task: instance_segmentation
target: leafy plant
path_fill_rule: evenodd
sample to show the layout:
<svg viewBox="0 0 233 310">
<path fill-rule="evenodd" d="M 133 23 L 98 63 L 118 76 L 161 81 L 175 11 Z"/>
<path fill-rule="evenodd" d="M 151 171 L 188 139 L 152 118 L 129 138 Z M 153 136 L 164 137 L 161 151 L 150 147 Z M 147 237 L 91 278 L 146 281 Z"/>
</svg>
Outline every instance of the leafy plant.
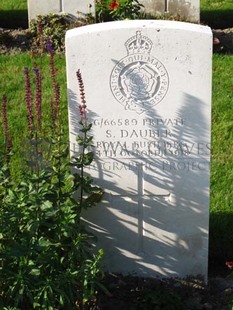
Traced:
<svg viewBox="0 0 233 310">
<path fill-rule="evenodd" d="M 106 21 L 114 20 L 135 19 L 139 19 L 142 15 L 142 11 L 143 5 L 138 2 L 140 1 L 136 0 L 132 0 L 118 1 L 114 0 L 110 2 L 105 0 L 97 0 L 96 3 L 96 15 L 97 21 L 101 22 Z"/>
<path fill-rule="evenodd" d="M 36 78 L 36 89 L 35 108 L 33 102 L 29 70 L 25 67 L 26 95 L 29 143 L 33 151 L 35 161 L 26 159 L 28 168 L 23 170 L 21 180 L 16 183 L 10 177 L 10 159 L 12 146 L 9 144 L 10 136 L 8 128 L 6 108 L 7 104 L 6 95 L 3 96 L 3 106 L 4 150 L 0 158 L 1 162 L 0 179 L 0 307 L 16 307 L 24 310 L 39 309 L 83 309 L 92 303 L 94 299 L 98 276 L 100 275 L 100 263 L 103 253 L 101 249 L 95 256 L 91 248 L 95 238 L 88 234 L 80 221 L 82 209 L 91 207 L 101 200 L 103 193 L 99 187 L 93 185 L 90 177 L 85 175 L 84 170 L 93 160 L 92 143 L 92 137 L 89 133 L 92 125 L 87 123 L 84 88 L 80 71 L 77 73 L 82 103 L 79 107 L 80 113 L 80 135 L 76 138 L 81 148 L 80 154 L 73 161 L 72 165 L 76 167 L 77 174 L 71 174 L 68 156 L 68 145 L 64 140 L 60 121 L 59 102 L 59 89 L 56 79 L 53 52 L 50 48 L 50 69 L 53 88 L 54 92 L 51 107 L 51 125 L 52 133 L 51 138 L 42 135 L 50 131 L 43 130 L 42 121 L 40 110 L 41 106 L 40 95 L 41 91 L 40 74 L 38 67 L 34 66 Z M 44 152 L 41 142 L 44 138 L 51 146 L 51 153 Z M 39 157 L 45 159 L 40 165 Z"/>
<path fill-rule="evenodd" d="M 162 309 L 167 310 L 184 310 L 186 309 L 179 296 L 164 287 L 159 289 L 154 290 L 148 289 L 142 291 L 142 295 L 139 299 L 137 305 L 137 310 L 158 310 Z"/>
<path fill-rule="evenodd" d="M 41 52 L 41 50 L 46 46 L 48 39 L 52 42 L 53 50 L 57 52 L 63 52 L 65 48 L 65 35 L 66 31 L 72 28 L 78 27 L 86 24 L 93 23 L 93 19 L 91 20 L 89 15 L 87 15 L 87 19 L 77 20 L 73 19 L 69 14 L 50 14 L 46 15 L 39 15 L 36 20 L 31 21 L 30 27 L 30 31 L 32 36 L 32 49 L 37 52 Z"/>
<path fill-rule="evenodd" d="M 114 20 L 120 20 L 129 19 L 133 20 L 135 19 L 139 19 L 141 14 L 141 10 L 144 6 L 137 0 L 126 0 L 123 4 L 119 4 L 118 2 L 114 0 L 114 1 L 110 3 L 109 8 L 111 10 L 110 13 Z"/>
<path fill-rule="evenodd" d="M 80 223 L 80 216 L 83 205 L 90 207 L 90 201 L 81 201 L 81 197 L 77 202 L 73 197 L 77 188 L 88 190 L 90 195 L 98 189 L 91 189 L 90 180 L 86 181 L 77 174 L 74 178 L 69 171 L 69 165 L 61 163 L 61 159 L 67 156 L 67 148 L 60 148 L 60 151 L 56 150 L 52 151 L 52 168 L 48 170 L 43 169 L 35 174 L 24 174 L 24 180 L 16 185 L 12 183 L 5 187 L 6 192 L 1 209 L 1 249 L 0 253 L 1 265 L 1 288 L 3 301 L 23 309 L 52 309 L 56 306 L 71 309 L 76 301 L 80 303 L 88 301 L 94 294 L 92 286 L 99 271 L 98 263 L 102 255 L 100 251 L 97 256 L 91 258 L 90 251 L 89 237 Z M 78 160 L 82 165 L 81 156 Z"/>
<path fill-rule="evenodd" d="M 64 46 L 65 34 L 66 30 L 68 29 L 66 20 L 64 15 L 50 14 L 49 15 L 43 16 L 39 15 L 35 21 L 32 21 L 30 26 L 33 39 L 33 47 L 34 49 L 39 48 L 41 48 L 41 46 L 46 46 L 46 45 L 48 38 L 53 42 L 53 48 L 59 52 L 64 50 Z"/>
</svg>

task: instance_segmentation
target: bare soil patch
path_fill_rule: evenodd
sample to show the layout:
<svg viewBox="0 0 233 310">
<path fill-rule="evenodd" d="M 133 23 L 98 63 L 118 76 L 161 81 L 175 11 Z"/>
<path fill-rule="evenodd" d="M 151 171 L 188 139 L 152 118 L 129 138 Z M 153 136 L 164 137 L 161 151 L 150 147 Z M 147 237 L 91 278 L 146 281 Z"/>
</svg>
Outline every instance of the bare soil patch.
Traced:
<svg viewBox="0 0 233 310">
<path fill-rule="evenodd" d="M 213 30 L 213 34 L 214 38 L 215 39 L 217 44 L 214 45 L 215 49 L 215 51 L 219 52 L 228 53 L 233 53 L 233 28 L 230 28 L 222 30 L 222 29 Z"/>
<path fill-rule="evenodd" d="M 29 30 L 21 29 L 10 29 L 0 28 L 0 54 L 14 54 L 18 52 L 22 52 L 27 50 L 30 49 L 31 43 L 31 35 Z"/>
</svg>

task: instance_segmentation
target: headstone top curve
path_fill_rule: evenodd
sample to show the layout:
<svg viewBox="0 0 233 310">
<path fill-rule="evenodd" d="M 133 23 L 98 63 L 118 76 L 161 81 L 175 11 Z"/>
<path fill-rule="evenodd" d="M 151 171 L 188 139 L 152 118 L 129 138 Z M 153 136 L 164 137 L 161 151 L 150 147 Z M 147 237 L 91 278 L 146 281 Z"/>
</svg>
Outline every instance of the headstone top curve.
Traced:
<svg viewBox="0 0 233 310">
<path fill-rule="evenodd" d="M 146 29 L 147 28 L 154 28 L 182 30 L 188 31 L 205 33 L 211 35 L 212 35 L 212 29 L 208 26 L 203 26 L 203 25 L 184 22 L 175 21 L 161 20 L 127 20 L 125 21 L 117 21 L 101 23 L 97 24 L 93 24 L 80 27 L 69 30 L 66 33 L 66 38 L 70 38 L 77 35 L 92 32 L 100 32 L 111 30 L 119 29 L 142 28 Z"/>
</svg>

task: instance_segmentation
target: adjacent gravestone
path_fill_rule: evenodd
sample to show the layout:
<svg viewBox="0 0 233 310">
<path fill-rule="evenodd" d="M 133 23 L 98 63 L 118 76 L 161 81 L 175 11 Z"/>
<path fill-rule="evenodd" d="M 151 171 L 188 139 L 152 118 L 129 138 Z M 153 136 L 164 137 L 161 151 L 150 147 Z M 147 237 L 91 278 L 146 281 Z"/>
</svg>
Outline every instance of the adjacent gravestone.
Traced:
<svg viewBox="0 0 233 310">
<path fill-rule="evenodd" d="M 200 0 L 187 0 L 189 1 L 183 0 L 140 0 L 140 3 L 144 5 L 144 12 L 152 16 L 155 16 L 167 14 L 168 16 L 172 16 L 176 18 L 177 19 L 179 19 L 192 22 L 199 22 L 200 20 Z"/>
<path fill-rule="evenodd" d="M 207 277 L 208 245 L 209 192 L 211 84 L 212 34 L 208 27 L 176 22 L 143 20 L 145 21 L 124 21 L 92 25 L 68 31 L 66 38 L 66 50 L 69 108 L 69 121 L 71 156 L 79 150 L 75 139 L 79 129 L 79 93 L 76 75 L 77 68 L 81 70 L 85 86 L 89 121 L 93 123 L 93 130 L 95 149 L 95 161 L 87 171 L 106 192 L 102 203 L 84 214 L 84 219 L 89 229 L 98 236 L 98 246 L 104 249 L 106 269 L 114 272 L 131 273 L 143 276 L 184 276 L 201 274 Z"/>
<path fill-rule="evenodd" d="M 32 19 L 37 19 L 35 18 L 39 15 L 47 15 L 51 13 L 67 13 L 73 15 L 77 17 L 84 15 L 91 13 L 93 16 L 95 11 L 94 0 L 39 0 L 41 1 L 35 0 L 28 0 L 28 8 L 29 24 Z"/>
</svg>

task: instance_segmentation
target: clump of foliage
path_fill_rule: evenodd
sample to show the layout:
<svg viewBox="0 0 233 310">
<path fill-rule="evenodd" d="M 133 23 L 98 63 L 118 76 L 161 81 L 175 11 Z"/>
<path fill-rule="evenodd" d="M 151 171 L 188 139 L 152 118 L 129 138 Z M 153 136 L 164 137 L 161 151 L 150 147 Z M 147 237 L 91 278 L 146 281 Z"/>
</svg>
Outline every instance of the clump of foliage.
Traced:
<svg viewBox="0 0 233 310">
<path fill-rule="evenodd" d="M 137 310 L 158 310 L 162 309 L 167 310 L 185 310 L 186 308 L 180 297 L 175 293 L 165 287 L 160 287 L 162 288 L 156 288 L 156 290 L 148 289 L 143 290 L 137 302 Z"/>
<path fill-rule="evenodd" d="M 114 0 L 109 2 L 110 1 L 102 0 L 97 0 L 96 3 L 96 16 L 97 22 L 111 21 L 113 20 L 138 19 L 142 18 L 143 14 L 142 13 L 142 9 L 144 6 L 137 0 L 128 0 L 117 2 L 119 1 Z"/>
<path fill-rule="evenodd" d="M 36 20 L 31 21 L 30 27 L 30 31 L 32 36 L 32 48 L 35 52 L 39 52 L 38 51 L 42 45 L 45 46 L 48 39 L 52 42 L 54 51 L 59 52 L 64 52 L 65 46 L 65 34 L 67 30 L 87 24 L 93 23 L 94 20 L 88 15 L 86 19 L 81 19 L 77 20 L 68 14 L 50 14 L 48 15 L 39 15 Z"/>
<path fill-rule="evenodd" d="M 103 192 L 99 187 L 93 185 L 90 177 L 85 175 L 84 170 L 93 160 L 91 128 L 86 116 L 86 106 L 84 88 L 80 71 L 77 75 L 78 79 L 77 86 L 80 90 L 81 102 L 77 108 L 80 112 L 80 135 L 76 138 L 81 150 L 79 155 L 73 160 L 72 164 L 76 169 L 77 173 L 73 175 L 70 171 L 71 167 L 67 142 L 64 141 L 60 118 L 60 99 L 59 86 L 56 80 L 56 69 L 54 65 L 54 52 L 49 45 L 50 69 L 53 91 L 53 97 L 50 104 L 51 128 L 43 128 L 42 103 L 41 99 L 42 87 L 42 69 L 35 64 L 33 69 L 35 76 L 35 95 L 32 91 L 31 78 L 31 71 L 28 67 L 24 69 L 26 90 L 25 97 L 27 109 L 28 133 L 28 143 L 31 152 L 25 158 L 25 163 L 20 182 L 15 182 L 11 176 L 11 157 L 14 149 L 9 128 L 7 110 L 7 97 L 3 94 L 2 101 L 2 122 L 3 126 L 2 135 L 0 161 L 1 166 L 0 171 L 0 308 L 29 310 L 34 309 L 90 309 L 95 297 L 96 287 L 100 273 L 100 261 L 103 254 L 101 249 L 97 254 L 93 254 L 92 245 L 94 241 L 92 236 L 87 233 L 80 220 L 82 210 L 91 207 L 101 200 Z"/>
<path fill-rule="evenodd" d="M 137 0 L 127 0 L 121 5 L 117 3 L 119 2 L 115 1 L 112 1 L 114 2 L 110 3 L 109 7 L 111 11 L 110 13 L 114 20 L 120 20 L 129 19 L 131 20 L 138 19 L 142 16 L 142 12 L 141 11 L 144 6 Z"/>
<path fill-rule="evenodd" d="M 68 14 L 59 14 L 39 15 L 36 20 L 32 21 L 30 26 L 31 42 L 31 47 L 34 53 L 43 52 L 40 48 L 46 46 L 46 42 L 49 40 L 52 42 L 54 51 L 59 53 L 65 51 L 65 34 L 67 30 L 78 27 L 94 23 L 95 22 L 102 22 L 120 20 L 151 19 L 164 19 L 186 21 L 186 20 L 178 15 L 175 16 L 166 14 L 160 14 L 157 16 L 146 14 L 143 9 L 144 7 L 139 0 L 119 0 L 119 2 L 115 0 L 112 1 L 108 0 L 96 0 L 96 19 L 90 13 L 81 18 L 76 18 Z"/>
<path fill-rule="evenodd" d="M 68 14 L 50 14 L 48 15 L 39 15 L 36 20 L 33 20 L 30 25 L 30 29 L 32 40 L 32 49 L 34 52 L 38 52 L 41 46 L 46 46 L 46 42 L 49 38 L 53 44 L 53 49 L 57 52 L 64 52 L 65 46 L 65 34 L 67 30 L 85 25 L 94 23 L 95 21 L 94 17 L 90 13 L 81 18 L 76 19 Z M 96 21 L 99 22 L 114 20 L 135 19 L 139 19 L 142 14 L 141 10 L 143 6 L 138 0 L 126 0 L 121 3 L 114 1 L 110 2 L 105 0 L 96 0 Z"/>
<path fill-rule="evenodd" d="M 144 6 L 140 0 L 117 0 L 119 1 L 113 0 L 114 1 L 106 0 L 96 0 L 96 18 L 97 22 L 103 22 L 117 20 L 124 20 L 131 19 L 129 20 L 140 19 L 147 19 L 172 20 L 188 22 L 187 18 L 182 17 L 178 14 L 162 13 L 155 14 L 146 13 L 144 10 Z"/>
</svg>

